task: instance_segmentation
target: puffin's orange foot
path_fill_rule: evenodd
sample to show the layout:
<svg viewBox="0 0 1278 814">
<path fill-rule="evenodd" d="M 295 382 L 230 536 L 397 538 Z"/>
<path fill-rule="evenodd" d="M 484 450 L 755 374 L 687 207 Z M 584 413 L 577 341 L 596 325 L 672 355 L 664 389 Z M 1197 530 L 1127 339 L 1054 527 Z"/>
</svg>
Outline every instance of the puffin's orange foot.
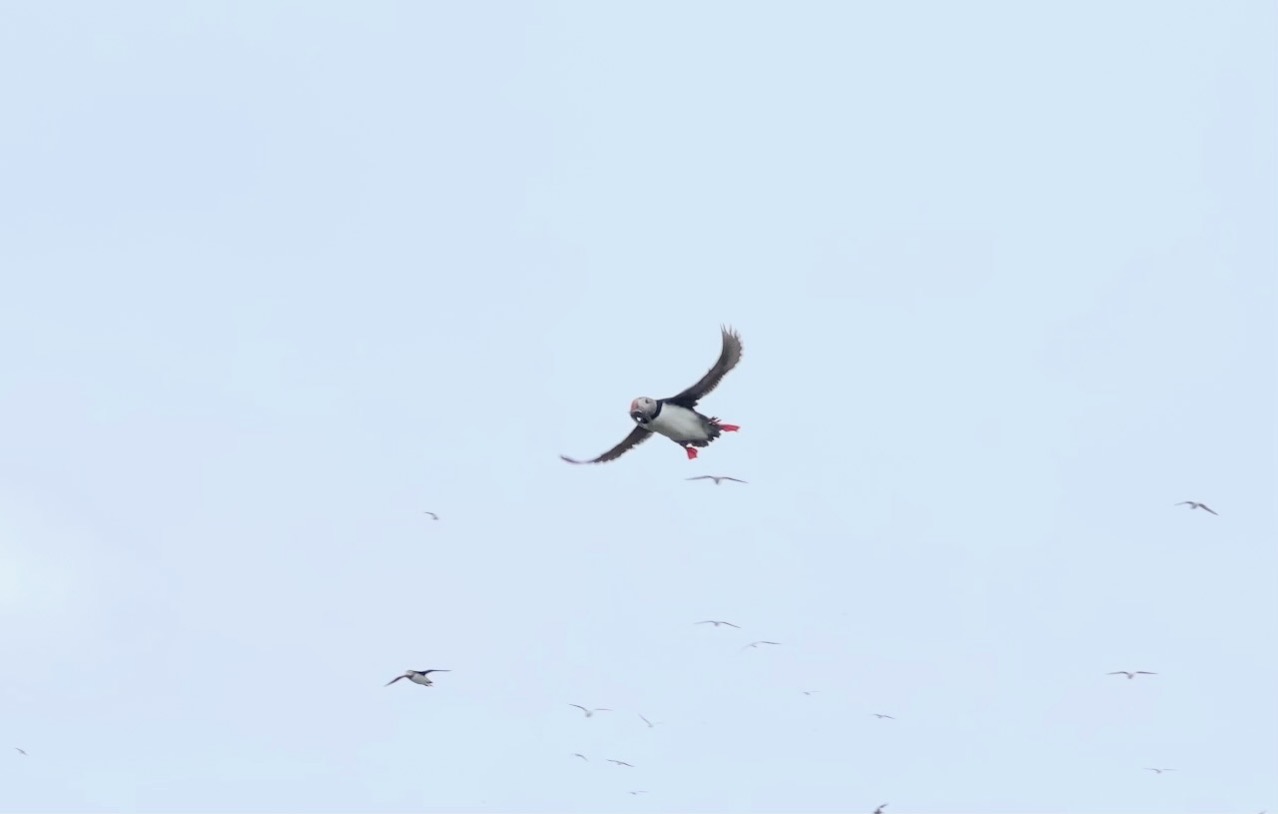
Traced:
<svg viewBox="0 0 1278 814">
<path fill-rule="evenodd" d="M 741 428 L 737 425 L 723 424 L 719 424 L 718 426 L 721 431 L 726 432 L 736 432 Z"/>
<path fill-rule="evenodd" d="M 690 460 L 696 459 L 698 455 L 698 452 L 696 448 L 691 446 L 685 447 L 687 458 Z"/>
</svg>

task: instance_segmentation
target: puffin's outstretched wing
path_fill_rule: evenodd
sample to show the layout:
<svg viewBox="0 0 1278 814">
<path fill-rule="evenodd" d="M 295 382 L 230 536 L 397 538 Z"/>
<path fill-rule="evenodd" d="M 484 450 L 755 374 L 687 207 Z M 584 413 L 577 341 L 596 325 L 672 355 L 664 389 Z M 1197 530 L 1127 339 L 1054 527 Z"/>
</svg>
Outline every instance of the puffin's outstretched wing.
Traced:
<svg viewBox="0 0 1278 814">
<path fill-rule="evenodd" d="M 739 363 L 742 355 L 742 343 L 736 331 L 729 327 L 721 327 L 722 341 L 722 349 L 720 357 L 714 365 L 697 383 L 665 401 L 690 409 L 694 409 L 699 400 L 715 389 L 725 375 Z"/>
<path fill-rule="evenodd" d="M 632 448 L 647 440 L 653 433 L 649 430 L 641 426 L 636 426 L 619 444 L 596 458 L 589 460 L 577 460 L 561 454 L 561 459 L 571 464 L 594 464 L 612 461 L 620 457 Z"/>
</svg>

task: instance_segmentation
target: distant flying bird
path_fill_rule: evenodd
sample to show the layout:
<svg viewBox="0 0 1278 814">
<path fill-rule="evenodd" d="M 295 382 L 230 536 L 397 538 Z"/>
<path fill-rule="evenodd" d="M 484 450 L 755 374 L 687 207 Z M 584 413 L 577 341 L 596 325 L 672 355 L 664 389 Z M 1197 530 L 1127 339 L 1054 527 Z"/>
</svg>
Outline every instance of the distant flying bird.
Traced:
<svg viewBox="0 0 1278 814">
<path fill-rule="evenodd" d="M 1118 674 L 1126 675 L 1129 680 L 1134 679 L 1136 675 L 1157 675 L 1157 673 L 1146 671 L 1115 671 L 1106 674 L 1109 675 L 1120 675 Z"/>
<path fill-rule="evenodd" d="M 739 363 L 742 353 L 742 346 L 739 335 L 729 327 L 721 327 L 722 349 L 719 358 L 709 371 L 695 384 L 674 396 L 662 399 L 640 397 L 633 400 L 630 406 L 630 416 L 637 426 L 615 447 L 593 459 L 581 461 L 561 454 L 561 459 L 571 464 L 593 464 L 613 461 L 658 432 L 684 448 L 689 460 L 697 458 L 697 447 L 704 448 L 718 438 L 722 432 L 737 432 L 740 426 L 721 423 L 718 418 L 705 416 L 694 409 L 700 400 L 716 388 L 724 376 Z"/>
<path fill-rule="evenodd" d="M 872 713 L 873 716 L 879 719 L 887 719 L 896 720 L 893 716 L 886 714 Z"/>
<path fill-rule="evenodd" d="M 600 711 L 612 711 L 611 709 L 605 708 L 597 708 L 589 709 L 583 706 L 575 704 L 571 704 L 569 705 L 582 710 L 587 718 L 593 717 L 594 713 Z"/>
<path fill-rule="evenodd" d="M 1176 771 L 1173 769 L 1148 768 L 1146 770 L 1161 774 L 1165 772 L 1169 772 Z"/>
<path fill-rule="evenodd" d="M 384 686 L 388 686 L 402 679 L 407 678 L 412 682 L 426 687 L 433 686 L 433 682 L 428 678 L 428 674 L 435 672 L 447 672 L 452 670 L 434 669 L 419 671 L 409 669 L 404 674 L 393 679 Z"/>
<path fill-rule="evenodd" d="M 437 514 L 433 512 L 427 511 L 424 512 L 424 514 L 431 516 L 436 522 L 439 518 Z"/>
<path fill-rule="evenodd" d="M 648 793 L 647 791 L 641 790 L 636 791 L 629 791 L 628 794 L 633 795 L 638 795 Z M 1264 814 L 1264 812 L 1260 813 Z"/>
<path fill-rule="evenodd" d="M 1189 505 L 1192 510 L 1201 509 L 1218 516 L 1218 513 L 1213 510 L 1204 503 L 1192 501 L 1183 501 L 1174 505 Z"/>
<path fill-rule="evenodd" d="M 730 622 L 719 620 L 703 620 L 694 624 L 713 624 L 716 628 L 722 625 L 725 625 L 733 628 L 740 629 L 740 627 Z"/>
<path fill-rule="evenodd" d="M 710 479 L 714 481 L 714 485 L 718 486 L 724 480 L 745 484 L 747 483 L 746 481 L 727 476 L 704 475 L 685 479 L 691 481 Z"/>
<path fill-rule="evenodd" d="M 587 761 L 588 763 L 588 758 L 584 755 L 580 753 L 574 753 L 574 756 L 581 758 L 583 761 Z"/>
<path fill-rule="evenodd" d="M 742 649 L 752 648 L 756 648 L 760 645 L 779 645 L 782 643 L 771 641 L 759 640 L 745 645 Z"/>
<path fill-rule="evenodd" d="M 28 756 L 28 752 L 27 754 L 23 749 L 16 747 L 14 747 L 16 751 L 20 753 L 21 755 Z"/>
<path fill-rule="evenodd" d="M 883 810 L 889 803 L 884 803 L 879 806 L 874 810 L 873 814 L 883 814 Z"/>
<path fill-rule="evenodd" d="M 608 761 L 619 766 L 633 767 L 633 765 L 623 761 L 614 759 L 608 759 Z"/>
<path fill-rule="evenodd" d="M 639 717 L 646 723 L 649 728 L 654 728 L 656 724 L 650 721 L 646 717 L 639 713 Z"/>
<path fill-rule="evenodd" d="M 802 692 L 805 696 L 809 696 L 813 694 L 820 692 L 818 691 L 802 691 Z"/>
</svg>

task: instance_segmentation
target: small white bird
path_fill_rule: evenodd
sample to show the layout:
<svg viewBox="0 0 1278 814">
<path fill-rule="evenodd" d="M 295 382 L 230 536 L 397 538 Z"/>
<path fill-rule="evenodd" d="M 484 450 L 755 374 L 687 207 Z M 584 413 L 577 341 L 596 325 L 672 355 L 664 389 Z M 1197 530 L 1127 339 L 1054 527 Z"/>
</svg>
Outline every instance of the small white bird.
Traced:
<svg viewBox="0 0 1278 814">
<path fill-rule="evenodd" d="M 412 682 L 427 687 L 433 686 L 433 682 L 428 678 L 428 674 L 435 672 L 447 672 L 452 670 L 434 669 L 419 671 L 410 669 L 403 674 L 393 679 L 384 686 L 388 686 L 402 679 L 407 678 Z"/>
<path fill-rule="evenodd" d="M 1157 673 L 1146 671 L 1115 671 L 1106 674 L 1109 675 L 1126 675 L 1129 680 L 1134 679 L 1136 675 L 1157 675 Z"/>
<path fill-rule="evenodd" d="M 691 481 L 710 479 L 714 481 L 714 485 L 718 486 L 721 482 L 725 480 L 738 483 L 746 484 L 746 481 L 727 476 L 704 475 L 685 479 Z"/>
<path fill-rule="evenodd" d="M 1146 770 L 1161 774 L 1165 772 L 1172 772 L 1176 770 L 1172 769 L 1148 768 L 1147 766 Z"/>
<path fill-rule="evenodd" d="M 437 514 L 433 512 L 427 511 L 423 513 L 432 517 L 432 519 L 433 519 L 437 521 L 439 518 Z"/>
<path fill-rule="evenodd" d="M 569 705 L 582 710 L 587 718 L 593 717 L 594 713 L 600 711 L 612 711 L 610 708 L 593 708 L 589 709 L 583 706 L 575 704 L 571 704 Z"/>
<path fill-rule="evenodd" d="M 1190 506 L 1191 510 L 1201 509 L 1218 516 L 1218 513 L 1213 510 L 1204 503 L 1192 501 L 1183 501 L 1174 505 L 1186 505 Z"/>
<path fill-rule="evenodd" d="M 633 765 L 623 761 L 614 759 L 608 759 L 608 762 L 615 764 L 619 766 L 633 767 Z"/>
<path fill-rule="evenodd" d="M 760 640 L 747 644 L 740 649 L 756 648 L 760 645 L 780 645 L 781 643 L 770 641 Z"/>
<path fill-rule="evenodd" d="M 719 620 L 706 620 L 693 623 L 698 625 L 703 624 L 711 624 L 717 628 L 717 627 L 725 625 L 733 628 L 740 629 L 739 626 L 727 621 Z"/>
<path fill-rule="evenodd" d="M 658 724 L 652 722 L 643 715 L 639 713 L 639 717 L 647 724 L 648 728 L 653 728 Z"/>
<path fill-rule="evenodd" d="M 872 713 L 873 716 L 879 719 L 885 719 L 896 720 L 893 716 L 886 714 Z"/>
</svg>

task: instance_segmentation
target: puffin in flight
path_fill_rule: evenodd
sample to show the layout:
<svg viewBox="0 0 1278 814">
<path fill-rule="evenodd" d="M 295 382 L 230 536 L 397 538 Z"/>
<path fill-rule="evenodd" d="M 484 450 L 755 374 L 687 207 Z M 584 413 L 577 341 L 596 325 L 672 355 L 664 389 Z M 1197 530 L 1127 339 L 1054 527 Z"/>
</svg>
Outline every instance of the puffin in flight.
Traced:
<svg viewBox="0 0 1278 814">
<path fill-rule="evenodd" d="M 722 349 L 718 360 L 696 384 L 669 398 L 655 399 L 646 396 L 634 399 L 630 406 L 630 416 L 637 425 L 617 446 L 593 459 L 580 461 L 561 454 L 561 459 L 571 464 L 593 464 L 613 461 L 652 436 L 655 431 L 685 448 L 689 461 L 698 457 L 697 447 L 705 448 L 723 432 L 737 432 L 740 426 L 720 423 L 718 418 L 705 416 L 695 409 L 699 401 L 716 388 L 723 377 L 739 363 L 742 353 L 742 344 L 738 333 L 729 327 L 721 327 Z"/>
</svg>

